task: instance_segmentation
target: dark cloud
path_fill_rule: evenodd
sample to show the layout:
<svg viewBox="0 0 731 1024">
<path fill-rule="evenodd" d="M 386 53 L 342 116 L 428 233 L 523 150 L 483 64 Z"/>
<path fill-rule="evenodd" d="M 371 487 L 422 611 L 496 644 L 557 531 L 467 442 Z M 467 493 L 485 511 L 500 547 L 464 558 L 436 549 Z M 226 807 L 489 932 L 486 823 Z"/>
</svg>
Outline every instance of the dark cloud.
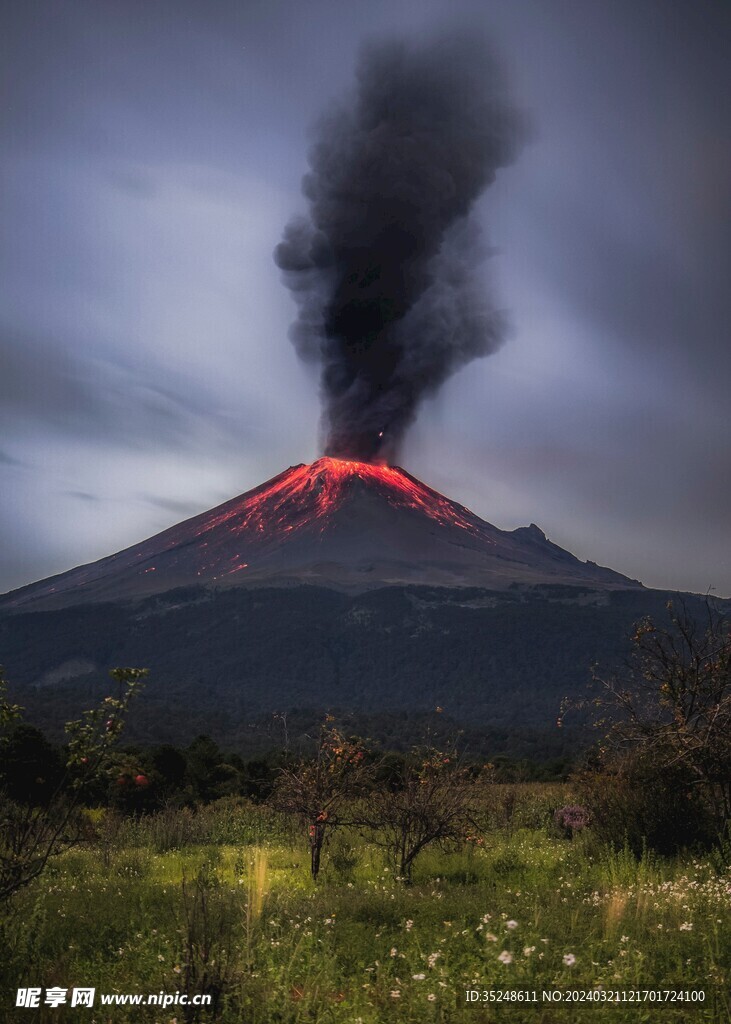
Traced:
<svg viewBox="0 0 731 1024">
<path fill-rule="evenodd" d="M 310 170 L 302 183 L 311 214 L 290 223 L 274 257 L 301 310 L 291 336 L 303 357 L 322 363 L 321 382 L 327 428 L 326 454 L 365 459 L 396 455 L 402 436 L 417 414 L 421 402 L 464 364 L 498 349 L 504 334 L 503 318 L 496 313 L 476 272 L 485 256 L 472 210 L 477 198 L 494 181 L 497 170 L 513 162 L 525 124 L 506 98 L 506 88 L 486 40 L 476 32 L 437 37 L 424 44 L 403 38 L 370 44 L 361 53 L 356 73 L 357 87 L 349 99 L 320 119 L 310 154 Z"/>
</svg>

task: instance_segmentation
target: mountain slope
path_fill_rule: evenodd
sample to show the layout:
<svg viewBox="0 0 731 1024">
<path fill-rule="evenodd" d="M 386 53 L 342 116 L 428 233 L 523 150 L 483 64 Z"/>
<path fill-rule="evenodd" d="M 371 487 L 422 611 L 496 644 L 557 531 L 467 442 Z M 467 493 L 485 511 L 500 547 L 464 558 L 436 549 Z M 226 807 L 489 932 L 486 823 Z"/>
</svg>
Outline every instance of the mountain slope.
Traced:
<svg viewBox="0 0 731 1024">
<path fill-rule="evenodd" d="M 148 666 L 151 677 L 131 721 L 129 736 L 147 742 L 183 742 L 204 731 L 239 750 L 249 749 L 255 734 L 275 725 L 272 712 L 310 709 L 316 721 L 325 710 L 369 713 L 380 718 L 368 726 L 373 737 L 400 730 L 399 718 L 441 708 L 461 727 L 505 733 L 508 750 L 516 750 L 510 737 L 526 728 L 538 730 L 552 744 L 565 742 L 555 724 L 563 697 L 586 697 L 593 663 L 606 670 L 626 657 L 633 623 L 647 615 L 666 622 L 668 593 L 639 588 L 601 591 L 573 586 L 549 586 L 498 591 L 417 586 L 380 588 L 355 594 L 308 586 L 285 588 L 188 588 L 130 603 L 96 603 L 55 610 L 0 615 L 0 654 L 14 696 L 27 710 L 30 720 L 62 737 L 62 724 L 109 693 L 108 669 L 118 664 Z M 700 617 L 704 611 L 703 599 L 686 595 L 687 609 Z M 281 724 L 271 743 L 281 743 Z"/>
<path fill-rule="evenodd" d="M 559 584 L 588 585 L 598 589 L 640 588 L 640 583 L 590 562 L 584 562 L 549 541 L 535 524 L 509 532 L 500 530 L 398 468 L 322 457 L 310 465 L 296 465 L 252 490 L 126 550 L 12 592 L 0 601 L 1 610 L 57 608 L 90 602 L 132 600 L 190 585 L 218 588 L 283 585 L 309 583 L 357 592 L 387 585 L 418 584 L 454 587 L 479 586 L 501 591 L 513 585 Z"/>
</svg>

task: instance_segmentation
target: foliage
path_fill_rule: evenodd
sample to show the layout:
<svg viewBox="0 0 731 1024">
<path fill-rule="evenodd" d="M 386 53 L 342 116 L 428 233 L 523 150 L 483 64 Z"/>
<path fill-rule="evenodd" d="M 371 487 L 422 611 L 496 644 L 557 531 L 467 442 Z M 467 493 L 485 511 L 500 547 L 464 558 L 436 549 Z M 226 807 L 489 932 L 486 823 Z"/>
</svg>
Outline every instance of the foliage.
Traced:
<svg viewBox="0 0 731 1024">
<path fill-rule="evenodd" d="M 371 840 L 388 851 L 394 868 L 400 877 L 411 883 L 414 862 L 419 855 L 429 844 L 460 845 L 471 839 L 478 842 L 476 818 L 478 783 L 484 779 L 482 774 L 460 764 L 455 751 L 445 752 L 432 747 L 414 751 L 414 756 L 402 760 L 399 768 L 394 767 L 390 785 L 372 789 L 366 799 L 361 821 L 368 828 Z"/>
<path fill-rule="evenodd" d="M 630 659 L 622 675 L 596 676 L 602 690 L 594 701 L 596 725 L 605 736 L 580 778 L 580 786 L 593 812 L 597 829 L 606 839 L 622 842 L 626 837 L 637 850 L 644 841 L 665 852 L 692 843 L 713 844 L 727 831 L 731 817 L 731 635 L 728 622 L 709 602 L 703 622 L 670 605 L 671 621 L 666 628 L 647 618 L 636 625 Z"/>
<path fill-rule="evenodd" d="M 241 917 L 241 907 L 221 881 L 213 866 L 206 862 L 191 881 L 184 876 L 181 881 L 179 911 L 181 922 L 179 929 L 182 939 L 180 978 L 179 985 L 191 1001 L 183 1008 L 184 1019 L 188 1022 L 220 1017 L 222 1001 L 237 972 L 238 923 Z M 192 1004 L 192 997 L 199 993 L 211 996 L 211 1006 L 202 1007 Z"/>
<path fill-rule="evenodd" d="M 298 816 L 306 828 L 310 853 L 311 878 L 316 879 L 319 873 L 323 846 L 331 832 L 349 820 L 343 814 L 346 803 L 366 790 L 375 771 L 361 742 L 355 738 L 346 738 L 334 724 L 333 718 L 329 715 L 321 725 L 314 758 L 302 760 L 294 766 L 283 766 L 276 782 L 273 797 L 273 806 Z"/>
<path fill-rule="evenodd" d="M 46 739 L 42 732 L 21 720 L 17 720 L 10 725 L 0 741 L 0 785 L 4 788 L 6 796 L 16 802 L 35 806 L 47 804 L 56 790 L 64 772 L 64 758 L 61 750 Z"/>
<path fill-rule="evenodd" d="M 557 809 L 554 814 L 554 822 L 563 835 L 567 838 L 572 839 L 576 833 L 583 831 L 590 823 L 590 814 L 586 808 L 577 804 L 570 804 Z"/>
<path fill-rule="evenodd" d="M 65 768 L 53 790 L 48 792 L 19 792 L 15 775 L 0 796 L 0 902 L 6 902 L 43 872 L 50 858 L 57 856 L 78 842 L 83 833 L 84 823 L 79 811 L 83 794 L 99 782 L 108 770 L 110 750 L 121 732 L 132 701 L 138 693 L 147 670 L 132 668 L 118 668 L 109 673 L 118 685 L 118 695 L 106 697 L 100 706 L 86 711 L 80 719 L 67 723 L 66 730 L 69 738 Z M 2 734 L 0 739 L 2 760 L 17 754 L 18 726 L 22 709 L 7 702 L 5 679 L 0 672 L 0 726 L 14 725 L 14 732 Z"/>
<path fill-rule="evenodd" d="M 191 842 L 159 854 L 154 847 L 154 815 L 125 817 L 105 865 L 97 841 L 67 851 L 17 897 L 17 910 L 4 937 L 0 989 L 9 994 L 21 985 L 90 984 L 100 993 L 219 992 L 216 1008 L 200 1015 L 223 1024 L 303 1024 L 307 1022 L 382 1024 L 471 1024 L 493 1019 L 518 1024 L 535 1018 L 577 1024 L 611 1017 L 614 1024 L 631 1024 L 644 1017 L 680 1024 L 729 1020 L 731 964 L 731 880 L 707 859 L 684 855 L 667 858 L 603 850 L 587 829 L 570 843 L 556 835 L 552 811 L 575 802 L 576 794 L 566 786 L 489 786 L 485 796 L 502 804 L 513 790 L 512 830 L 489 817 L 483 845 L 471 843 L 458 850 L 427 847 L 417 860 L 411 887 L 398 883 L 382 849 L 366 843 L 346 825 L 336 834 L 358 851 L 358 861 L 345 879 L 324 869 L 316 886 L 302 871 L 301 842 L 284 836 L 269 808 L 226 799 L 205 809 Z M 703 993 L 703 1003 L 676 1000 L 642 1011 L 635 1002 L 615 1002 L 610 1010 L 577 1003 L 556 1008 L 506 1001 L 495 1011 L 465 1000 L 465 989 L 507 991 L 577 990 L 597 993 L 643 989 Z M 165 1012 L 120 1006 L 114 1008 L 114 1024 L 130 1024 L 145 1019 L 186 1021 L 182 1005 Z M 75 1011 L 46 1011 L 47 1019 L 73 1020 Z M 231 843 L 220 843 L 223 818 L 229 818 Z M 160 812 L 188 820 L 189 808 Z"/>
</svg>

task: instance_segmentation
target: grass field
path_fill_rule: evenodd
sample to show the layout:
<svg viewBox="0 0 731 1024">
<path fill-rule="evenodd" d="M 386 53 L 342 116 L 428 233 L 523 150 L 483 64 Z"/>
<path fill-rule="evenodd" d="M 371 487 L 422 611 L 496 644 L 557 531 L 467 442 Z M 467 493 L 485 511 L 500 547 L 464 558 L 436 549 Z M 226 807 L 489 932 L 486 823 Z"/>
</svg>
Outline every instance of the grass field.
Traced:
<svg viewBox="0 0 731 1024">
<path fill-rule="evenodd" d="M 417 862 L 412 887 L 397 880 L 379 851 L 345 830 L 330 844 L 319 883 L 309 880 L 307 844 L 292 821 L 239 801 L 221 801 L 197 812 L 176 810 L 137 820 L 93 812 L 95 837 L 54 861 L 34 885 L 18 895 L 11 918 L 3 923 L 3 1012 L 7 1021 L 157 1021 L 218 1020 L 248 1024 L 424 1022 L 470 1021 L 731 1021 L 731 879 L 713 859 L 680 858 L 670 861 L 602 850 L 588 831 L 570 841 L 557 835 L 551 812 L 571 797 L 562 786 L 495 787 L 492 823 L 478 842 L 458 852 L 427 850 Z M 543 990 L 595 990 L 703 990 L 704 1002 L 574 1004 L 541 1002 Z M 96 1008 L 15 1008 L 17 987 L 95 986 Z M 99 1006 L 99 993 L 160 993 L 211 993 L 214 1008 L 187 1011 L 183 1006 Z M 467 1003 L 466 989 L 533 992 L 538 1002 Z"/>
</svg>

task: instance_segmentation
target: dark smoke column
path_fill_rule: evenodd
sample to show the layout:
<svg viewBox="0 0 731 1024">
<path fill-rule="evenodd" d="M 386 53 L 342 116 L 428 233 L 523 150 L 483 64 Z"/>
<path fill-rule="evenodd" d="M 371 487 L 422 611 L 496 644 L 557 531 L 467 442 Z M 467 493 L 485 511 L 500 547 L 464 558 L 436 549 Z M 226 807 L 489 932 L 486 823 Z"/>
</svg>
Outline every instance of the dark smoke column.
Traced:
<svg viewBox="0 0 731 1024">
<path fill-rule="evenodd" d="M 473 272 L 484 256 L 470 211 L 481 192 L 493 182 L 496 170 L 515 159 L 523 121 L 506 99 L 500 75 L 485 45 L 461 36 L 418 46 L 402 41 L 370 45 L 362 51 L 352 102 L 328 113 L 317 126 L 302 191 L 309 201 L 309 217 L 290 222 L 274 257 L 299 305 L 299 316 L 291 331 L 294 342 L 304 359 L 321 361 L 327 455 L 370 461 L 391 457 L 422 400 L 466 362 L 497 350 L 504 328 Z"/>
</svg>

